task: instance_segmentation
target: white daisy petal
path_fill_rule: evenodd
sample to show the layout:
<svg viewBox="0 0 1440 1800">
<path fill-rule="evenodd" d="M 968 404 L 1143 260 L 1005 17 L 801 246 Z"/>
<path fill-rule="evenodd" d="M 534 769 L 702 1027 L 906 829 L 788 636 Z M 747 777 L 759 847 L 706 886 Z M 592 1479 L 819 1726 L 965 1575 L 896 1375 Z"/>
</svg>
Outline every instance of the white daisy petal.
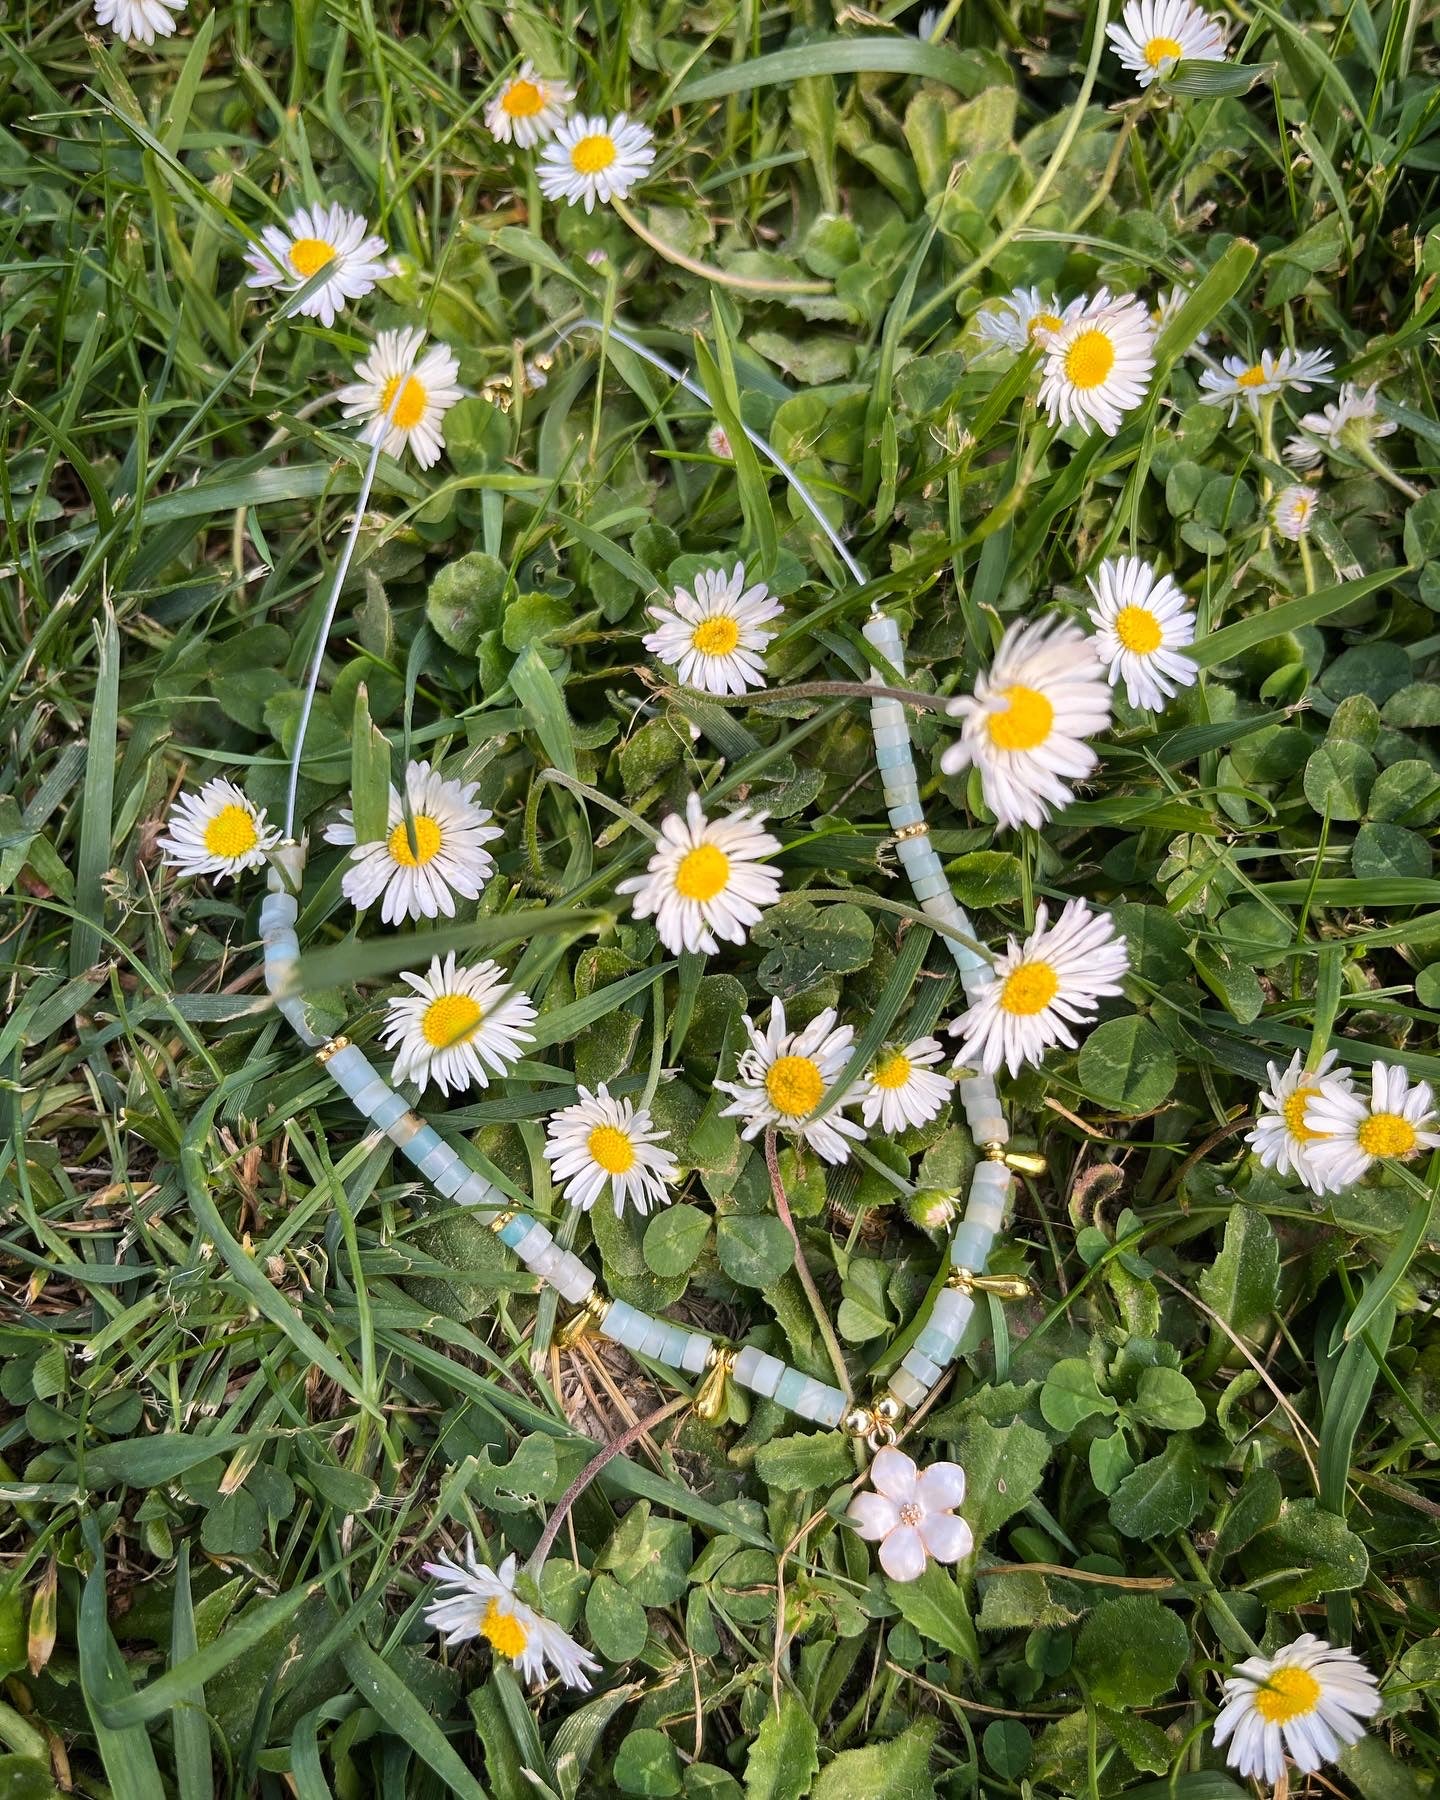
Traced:
<svg viewBox="0 0 1440 1800">
<path fill-rule="evenodd" d="M 627 197 L 634 185 L 647 174 L 655 159 L 652 134 L 645 126 L 621 113 L 612 119 L 577 114 L 564 121 L 542 153 L 538 168 L 539 185 L 545 198 L 583 204 L 589 214 L 598 200 L 604 203 Z"/>
<path fill-rule="evenodd" d="M 677 1178 L 678 1167 L 673 1156 L 658 1144 L 669 1132 L 655 1128 L 650 1112 L 637 1108 L 628 1099 L 612 1097 L 603 1082 L 594 1092 L 581 1085 L 578 1102 L 549 1116 L 544 1156 L 552 1163 L 552 1174 L 570 1201 L 588 1211 L 608 1184 L 617 1217 L 628 1202 L 641 1214 L 670 1202 L 669 1184 Z"/>
<path fill-rule="evenodd" d="M 1230 405 L 1229 422 L 1234 425 L 1242 406 L 1258 417 L 1262 398 L 1289 389 L 1307 393 L 1315 383 L 1330 380 L 1334 357 L 1326 351 L 1284 349 L 1276 353 L 1266 348 L 1254 362 L 1236 354 L 1223 358 L 1219 369 L 1205 369 L 1201 374 L 1202 400 L 1209 404 Z"/>
<path fill-rule="evenodd" d="M 1189 0 L 1127 0 L 1120 22 L 1109 24 L 1105 30 L 1113 51 L 1125 68 L 1135 74 L 1139 87 L 1146 88 L 1165 75 L 1181 60 L 1223 61 L 1225 52 L 1225 30 L 1220 23 Z"/>
<path fill-rule="evenodd" d="M 1078 309 L 1068 309 L 1061 329 L 1044 333 L 1045 356 L 1039 398 L 1053 425 L 1076 425 L 1087 431 L 1093 423 L 1110 437 L 1120 430 L 1124 415 L 1143 404 L 1154 367 L 1155 326 L 1143 303 L 1132 297 L 1113 298 L 1104 289 Z"/>
<path fill-rule="evenodd" d="M 1273 1657 L 1247 1657 L 1224 1683 L 1222 1705 L 1214 1723 L 1213 1737 L 1216 1747 L 1229 1746 L 1225 1761 L 1243 1777 L 1277 1784 L 1283 1776 L 1287 1754 L 1304 1773 L 1337 1759 L 1341 1745 L 1357 1742 L 1364 1734 L 1364 1722 L 1378 1711 L 1381 1701 L 1376 1680 L 1352 1652 L 1305 1634 Z"/>
<path fill-rule="evenodd" d="M 299 312 L 330 327 L 348 302 L 366 296 L 388 273 L 385 239 L 368 233 L 367 221 L 360 215 L 334 204 L 300 208 L 289 220 L 285 231 L 271 225 L 262 231 L 262 244 L 245 252 L 251 270 L 246 285 L 255 289 L 276 288 L 295 293 L 324 268 L 328 278 L 300 305 Z"/>
<path fill-rule="evenodd" d="M 472 900 L 479 897 L 495 866 L 484 844 L 503 835 L 491 822 L 492 814 L 472 801 L 478 785 L 444 778 L 424 760 L 408 764 L 404 800 L 395 788 L 390 789 L 386 838 L 356 845 L 352 812 L 347 808 L 323 833 L 327 842 L 352 846 L 351 863 L 342 880 L 342 893 L 359 909 L 382 900 L 382 922 L 392 925 L 420 917 L 455 916 L 454 894 Z"/>
<path fill-rule="evenodd" d="M 497 140 L 527 149 L 552 136 L 564 121 L 565 109 L 574 98 L 574 89 L 566 83 L 540 76 L 527 58 L 505 82 L 486 106 L 484 116 L 486 127 Z"/>
<path fill-rule="evenodd" d="M 707 822 L 699 796 L 689 795 L 684 816 L 672 813 L 662 822 L 658 844 L 643 876 L 628 877 L 617 884 L 617 893 L 633 895 L 632 908 L 637 920 L 654 916 L 661 941 L 670 952 L 693 951 L 716 954 L 720 940 L 743 945 L 750 929 L 779 896 L 781 874 L 761 860 L 782 848 L 779 840 L 761 828 L 766 814 L 742 810 L 722 819 Z"/>
<path fill-rule="evenodd" d="M 988 304 L 976 315 L 975 323 L 987 350 L 1003 350 L 1017 356 L 1038 342 L 1043 344 L 1048 334 L 1060 330 L 1065 323 L 1065 312 L 1056 299 L 1035 286 L 1017 288 L 997 302 Z M 1077 303 L 1072 302 L 1069 309 L 1075 310 Z"/>
<path fill-rule="evenodd" d="M 881 1051 L 859 1085 L 864 1124 L 873 1129 L 878 1121 L 883 1131 L 897 1134 L 910 1127 L 922 1126 L 941 1114 L 953 1092 L 953 1078 L 933 1071 L 945 1058 L 944 1048 L 936 1038 L 927 1036 L 901 1046 L 891 1046 Z"/>
<path fill-rule="evenodd" d="M 747 1017 L 744 1022 L 751 1043 L 739 1059 L 736 1081 L 715 1080 L 714 1087 L 735 1097 L 721 1115 L 745 1120 L 741 1136 L 749 1141 L 772 1125 L 813 1148 L 824 1161 L 835 1165 L 847 1161 L 852 1143 L 866 1138 L 865 1126 L 845 1116 L 842 1109 L 857 1097 L 858 1089 L 847 1092 L 821 1119 L 813 1116 L 848 1060 L 854 1035 L 852 1026 L 837 1026 L 834 1009 L 826 1009 L 800 1033 L 786 1032 L 783 1002 L 773 1001 L 768 1030 L 763 1036 Z"/>
<path fill-rule="evenodd" d="M 129 44 L 153 45 L 157 37 L 171 36 L 176 30 L 177 16 L 185 13 L 187 0 L 95 0 L 94 10 L 97 23 L 110 29 L 119 41 Z"/>
<path fill-rule="evenodd" d="M 1350 1069 L 1336 1068 L 1337 1052 L 1329 1051 L 1313 1071 L 1305 1071 L 1303 1055 L 1297 1051 L 1283 1072 L 1273 1062 L 1268 1065 L 1269 1085 L 1259 1093 L 1256 1128 L 1246 1136 L 1262 1165 L 1281 1175 L 1295 1173 L 1317 1194 L 1327 1192 L 1326 1178 L 1312 1153 L 1323 1135 L 1309 1128 L 1305 1118 L 1310 1105 L 1328 1091 L 1333 1095 L 1349 1091 L 1353 1078 Z"/>
<path fill-rule="evenodd" d="M 528 1681 L 543 1681 L 549 1664 L 564 1683 L 584 1691 L 590 1689 L 589 1675 L 600 1670 L 601 1664 L 556 1623 L 543 1617 L 514 1593 L 516 1557 L 510 1554 L 496 1572 L 477 1561 L 472 1540 L 467 1539 L 463 1561 L 443 1556 L 423 1568 L 439 1584 L 436 1596 L 426 1607 L 424 1617 L 452 1647 L 481 1636 L 495 1652 L 515 1664 Z"/>
<path fill-rule="evenodd" d="M 263 865 L 267 854 L 280 840 L 280 831 L 267 825 L 265 809 L 257 808 L 237 785 L 222 777 L 206 782 L 197 793 L 179 795 L 168 816 L 166 833 L 156 840 L 166 863 L 188 878 L 211 874 L 218 880 Z"/>
<path fill-rule="evenodd" d="M 1131 706 L 1160 711 L 1180 686 L 1192 685 L 1199 670 L 1186 652 L 1194 638 L 1194 615 L 1185 596 L 1171 576 L 1158 574 L 1151 565 L 1136 556 L 1103 559 L 1095 577 L 1086 578 L 1096 602 L 1088 614 L 1096 628 L 1094 647 L 1112 686 L 1123 680 Z"/>
<path fill-rule="evenodd" d="M 1310 467 L 1326 452 L 1343 460 L 1365 451 L 1377 440 L 1394 433 L 1398 428 L 1396 422 L 1380 417 L 1378 411 L 1379 399 L 1377 387 L 1361 388 L 1351 383 L 1343 383 L 1336 401 L 1301 417 L 1297 434 L 1291 437 L 1286 446 L 1286 458 L 1297 467 Z"/>
<path fill-rule="evenodd" d="M 1316 1191 L 1338 1192 L 1359 1180 L 1378 1163 L 1410 1160 L 1422 1151 L 1440 1147 L 1440 1125 L 1430 1084 L 1421 1081 L 1411 1086 L 1403 1069 L 1377 1061 L 1373 1064 L 1369 1098 L 1347 1086 L 1322 1083 L 1305 1104 L 1303 1127 L 1315 1137 L 1309 1151 L 1310 1164 L 1323 1187 Z"/>
<path fill-rule="evenodd" d="M 391 1076 L 396 1083 L 412 1079 L 422 1092 L 433 1081 L 445 1095 L 476 1085 L 488 1087 L 491 1075 L 502 1075 L 523 1055 L 537 1012 L 527 996 L 507 986 L 503 970 L 490 959 L 473 966 L 457 966 L 454 951 L 443 960 L 434 957 L 426 976 L 407 973 L 401 977 L 415 992 L 389 1001 L 381 1039 L 386 1048 L 398 1051 Z"/>
<path fill-rule="evenodd" d="M 465 393 L 457 383 L 459 362 L 445 345 L 435 345 L 420 356 L 425 332 L 416 326 L 378 333 L 370 354 L 355 367 L 356 380 L 338 390 L 335 398 L 342 404 L 345 418 L 364 418 L 366 422 L 358 438 L 371 446 L 382 436 L 384 452 L 398 459 L 409 446 L 422 469 L 437 462 L 445 446 L 442 425 L 445 414 Z"/>
<path fill-rule="evenodd" d="M 684 683 L 710 694 L 739 694 L 766 686 L 764 651 L 774 633 L 763 626 L 783 611 L 762 582 L 746 588 L 745 564 L 737 561 L 728 577 L 714 571 L 701 571 L 693 580 L 693 594 L 682 587 L 676 590 L 669 606 L 653 605 L 647 609 L 658 628 L 643 639 L 645 649 L 675 670 Z"/>
</svg>

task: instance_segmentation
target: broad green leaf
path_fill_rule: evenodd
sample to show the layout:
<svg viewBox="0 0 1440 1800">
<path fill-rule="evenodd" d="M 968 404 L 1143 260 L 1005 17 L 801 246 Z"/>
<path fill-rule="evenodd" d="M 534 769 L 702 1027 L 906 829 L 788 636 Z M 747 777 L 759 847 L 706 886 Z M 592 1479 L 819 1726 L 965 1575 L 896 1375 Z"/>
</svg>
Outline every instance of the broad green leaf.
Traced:
<svg viewBox="0 0 1440 1800">
<path fill-rule="evenodd" d="M 1153 1595 L 1125 1594 L 1101 1599 L 1086 1618 L 1075 1646 L 1075 1668 L 1093 1697 L 1103 1705 L 1124 1709 L 1146 1706 L 1173 1688 L 1189 1655 L 1189 1634 L 1184 1620 Z"/>
<path fill-rule="evenodd" d="M 843 1433 L 810 1431 L 772 1439 L 760 1447 L 755 1458 L 756 1471 L 768 1487 L 780 1492 L 806 1491 L 834 1487 L 855 1478 L 856 1469 L 850 1440 Z"/>
<path fill-rule="evenodd" d="M 966 1420 L 954 1435 L 955 1458 L 966 1472 L 966 1495 L 961 1511 L 972 1528 L 977 1547 L 1030 1502 L 1038 1490 L 1052 1449 L 1044 1433 L 1018 1419 L 1000 1427 L 979 1416 Z"/>
<path fill-rule="evenodd" d="M 1178 1071 L 1173 1048 L 1155 1025 L 1143 1017 L 1131 1016 L 1109 1020 L 1098 1026 L 1082 1044 L 1078 1061 L 1078 1077 L 1085 1092 L 1102 1104 L 1124 1113 L 1147 1113 L 1161 1104 L 1174 1087 Z"/>
<path fill-rule="evenodd" d="M 1257 1341 L 1270 1327 L 1279 1298 L 1279 1244 L 1267 1218 L 1253 1208 L 1237 1204 L 1226 1221 L 1223 1246 L 1218 1257 L 1198 1274 L 1197 1286 L 1202 1298 L 1239 1337 Z"/>
<path fill-rule="evenodd" d="M 936 1731 L 935 1721 L 926 1719 L 916 1723 L 897 1738 L 862 1749 L 841 1751 L 822 1771 L 811 1792 L 812 1800 L 934 1800 L 935 1789 L 930 1770 L 930 1753 Z"/>
<path fill-rule="evenodd" d="M 810 1791 L 812 1777 L 818 1769 L 818 1730 L 810 1713 L 793 1693 L 786 1691 L 778 1708 L 767 1709 L 745 1764 L 745 1800 L 799 1800 Z"/>
<path fill-rule="evenodd" d="M 1111 1521 L 1126 1537 L 1149 1540 L 1182 1530 L 1193 1522 L 1205 1501 L 1206 1482 L 1189 1435 L 1173 1437 L 1162 1453 L 1137 1466 L 1111 1497 L 1109 1508 Z"/>
<path fill-rule="evenodd" d="M 886 1589 L 903 1617 L 926 1637 L 960 1658 L 972 1668 L 978 1668 L 980 1657 L 979 1644 L 964 1596 L 954 1578 L 942 1565 L 931 1560 L 918 1580 L 901 1582 L 886 1579 Z"/>
</svg>

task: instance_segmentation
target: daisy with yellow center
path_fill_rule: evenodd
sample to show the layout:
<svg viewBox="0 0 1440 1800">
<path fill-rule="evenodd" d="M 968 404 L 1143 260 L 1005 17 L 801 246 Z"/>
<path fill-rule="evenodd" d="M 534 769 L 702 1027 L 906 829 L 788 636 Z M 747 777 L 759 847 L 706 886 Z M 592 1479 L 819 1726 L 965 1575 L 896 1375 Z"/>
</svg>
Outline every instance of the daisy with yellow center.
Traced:
<svg viewBox="0 0 1440 1800">
<path fill-rule="evenodd" d="M 166 864 L 189 878 L 206 875 L 221 879 L 263 865 L 267 854 L 279 841 L 280 833 L 267 825 L 265 810 L 256 807 L 238 786 L 224 778 L 215 778 L 204 784 L 198 792 L 179 794 L 168 816 L 166 833 L 156 840 Z"/>
<path fill-rule="evenodd" d="M 508 986 L 504 971 L 491 959 L 472 966 L 458 966 L 453 951 L 443 961 L 434 957 L 425 976 L 404 972 L 401 978 L 414 992 L 389 1001 L 380 1041 L 397 1053 L 391 1077 L 397 1083 L 412 1079 L 422 1093 L 432 1082 L 446 1095 L 476 1086 L 488 1087 L 491 1075 L 504 1075 L 533 1040 L 531 1029 L 537 1014 L 527 995 Z"/>
<path fill-rule="evenodd" d="M 853 1042 L 853 1027 L 838 1025 L 835 1009 L 826 1009 L 798 1033 L 787 1032 L 784 1004 L 777 998 L 772 1005 L 768 1026 L 763 1035 L 748 1018 L 744 1021 L 750 1044 L 740 1057 L 735 1081 L 716 1080 L 714 1087 L 735 1097 L 720 1116 L 744 1119 L 741 1137 L 750 1140 L 772 1125 L 812 1147 L 825 1162 L 839 1165 L 849 1158 L 851 1142 L 864 1140 L 866 1129 L 840 1110 L 858 1098 L 858 1088 L 843 1094 L 822 1118 L 813 1116 L 847 1062 Z"/>
<path fill-rule="evenodd" d="M 995 960 L 990 980 L 972 996 L 972 1005 L 949 1029 L 961 1039 L 956 1064 L 991 1075 L 1004 1065 L 1014 1077 L 1024 1065 L 1039 1065 L 1049 1047 L 1058 1043 L 1074 1049 L 1077 1040 L 1070 1026 L 1093 1023 L 1100 998 L 1118 995 L 1130 963 L 1125 938 L 1116 935 L 1112 919 L 1078 899 L 1069 901 L 1053 928 L 1049 927 L 1047 907 L 1037 906 L 1034 930 L 1022 945 L 1012 936 L 1005 952 Z"/>
<path fill-rule="evenodd" d="M 1179 60 L 1219 61 L 1225 58 L 1225 30 L 1220 23 L 1189 0 L 1128 0 L 1119 23 L 1109 24 L 1105 30 L 1113 51 L 1126 69 L 1133 73 L 1142 89 L 1168 74 Z"/>
<path fill-rule="evenodd" d="M 294 293 L 324 269 L 327 278 L 297 309 L 303 315 L 317 318 L 329 329 L 347 302 L 366 296 L 388 273 L 385 239 L 369 234 L 366 219 L 338 205 L 301 207 L 290 219 L 285 229 L 269 225 L 261 232 L 261 244 L 245 252 L 252 271 L 246 285 L 254 289 L 278 288 Z"/>
<path fill-rule="evenodd" d="M 1039 399 L 1053 425 L 1077 425 L 1086 432 L 1095 424 L 1109 437 L 1119 432 L 1125 414 L 1142 405 L 1154 367 L 1155 326 L 1144 304 L 1134 297 L 1112 298 L 1104 288 L 1080 307 L 1067 308 L 1061 328 L 1043 335 L 1045 354 Z"/>
<path fill-rule="evenodd" d="M 551 1667 L 565 1684 L 588 1692 L 591 1675 L 602 1665 L 569 1634 L 519 1597 L 516 1591 L 516 1557 L 511 1553 L 496 1571 L 477 1561 L 472 1540 L 467 1537 L 463 1559 L 443 1555 L 423 1568 L 439 1584 L 437 1594 L 425 1609 L 425 1621 L 439 1631 L 446 1645 L 455 1646 L 478 1638 L 488 1643 L 494 1652 L 517 1666 L 523 1677 L 533 1683 L 544 1682 Z"/>
<path fill-rule="evenodd" d="M 598 200 L 604 203 L 627 197 L 633 186 L 647 174 L 655 159 L 652 134 L 647 127 L 621 114 L 609 120 L 602 116 L 575 115 L 563 123 L 542 153 L 537 174 L 545 198 L 583 204 L 589 214 Z"/>
<path fill-rule="evenodd" d="M 977 328 L 987 350 L 1003 350 L 1018 355 L 1064 326 L 1064 313 L 1058 301 L 1037 286 L 1016 288 L 996 304 L 985 307 L 976 317 Z M 1072 308 L 1084 302 L 1072 302 Z"/>
<path fill-rule="evenodd" d="M 1054 617 L 1032 624 L 1016 624 L 1007 629 L 989 670 L 979 675 L 972 695 L 955 697 L 947 705 L 948 714 L 963 721 L 959 738 L 941 755 L 941 771 L 952 776 L 971 766 L 979 769 L 985 801 L 1002 827 L 1042 824 L 1071 798 L 1072 784 L 1091 774 L 1099 759 L 1085 740 L 1106 728 L 1111 717 L 1111 696 L 1093 640 L 1072 624 Z"/>
<path fill-rule="evenodd" d="M 1242 1776 L 1279 1788 L 1288 1757 L 1302 1773 L 1315 1773 L 1324 1763 L 1337 1761 L 1344 1746 L 1356 1743 L 1366 1734 L 1363 1722 L 1379 1711 L 1381 1699 L 1375 1678 L 1352 1652 L 1306 1633 L 1271 1657 L 1257 1656 L 1246 1659 L 1224 1683 L 1223 1702 L 1213 1728 L 1216 1747 L 1229 1743 L 1225 1761 Z"/>
<path fill-rule="evenodd" d="M 1123 679 L 1130 706 L 1161 711 L 1178 688 L 1195 683 L 1198 671 L 1193 658 L 1185 652 L 1194 639 L 1194 616 L 1186 597 L 1170 575 L 1159 573 L 1141 557 L 1104 558 L 1095 576 L 1086 578 L 1096 603 L 1088 613 L 1095 627 L 1094 647 L 1113 687 Z"/>
<path fill-rule="evenodd" d="M 949 1102 L 953 1089 L 953 1078 L 933 1072 L 945 1057 L 944 1048 L 936 1037 L 925 1036 L 901 1046 L 891 1046 L 881 1051 L 859 1086 L 864 1124 L 872 1130 L 878 1121 L 884 1132 L 897 1134 L 910 1127 L 922 1126 L 939 1115 Z"/>
<path fill-rule="evenodd" d="M 342 893 L 361 910 L 381 899 L 383 923 L 394 925 L 408 919 L 455 916 L 455 897 L 478 898 L 495 865 L 484 844 L 503 835 L 488 810 L 473 803 L 478 784 L 447 779 L 423 760 L 407 765 L 404 798 L 394 787 L 390 788 L 386 837 L 356 845 L 353 815 L 348 807 L 323 833 L 328 843 L 352 846 L 350 864 L 342 880 Z"/>
<path fill-rule="evenodd" d="M 422 468 L 430 468 L 444 451 L 443 420 L 446 413 L 465 393 L 457 383 L 459 365 L 455 356 L 445 345 L 435 345 L 420 355 L 426 336 L 418 326 L 379 333 L 370 354 L 355 367 L 356 380 L 340 389 L 337 395 L 347 418 L 363 417 L 366 423 L 359 435 L 361 442 L 370 445 L 383 438 L 383 451 L 398 459 L 408 446 Z"/>
<path fill-rule="evenodd" d="M 539 76 L 527 58 L 484 108 L 485 125 L 498 141 L 528 148 L 552 136 L 562 123 L 566 106 L 574 99 L 574 89 L 565 83 Z"/>
<path fill-rule="evenodd" d="M 1328 1089 L 1348 1092 L 1354 1076 L 1348 1068 L 1336 1068 L 1337 1052 L 1329 1051 L 1313 1070 L 1306 1070 L 1301 1052 L 1296 1052 L 1283 1072 L 1276 1063 L 1267 1064 L 1269 1085 L 1258 1096 L 1256 1128 L 1246 1136 L 1262 1166 L 1282 1176 L 1294 1173 L 1316 1194 L 1325 1193 L 1326 1183 L 1312 1156 L 1313 1148 L 1323 1137 L 1306 1123 L 1307 1108 Z"/>
<path fill-rule="evenodd" d="M 698 795 L 688 795 L 685 815 L 669 814 L 661 824 L 658 842 L 644 875 L 626 878 L 617 884 L 617 893 L 633 895 L 632 908 L 637 920 L 653 916 L 661 942 L 673 955 L 685 951 L 716 954 L 720 940 L 743 945 L 751 928 L 780 895 L 780 873 L 761 860 L 780 850 L 780 841 L 761 828 L 766 815 L 740 810 L 726 818 L 708 822 Z"/>
<path fill-rule="evenodd" d="M 1206 404 L 1229 405 L 1229 423 L 1234 424 L 1242 407 L 1258 418 L 1262 400 L 1289 388 L 1307 394 L 1316 382 L 1329 382 L 1333 365 L 1332 354 L 1322 350 L 1296 350 L 1286 347 L 1277 352 L 1265 349 L 1254 362 L 1240 355 L 1224 356 L 1219 369 L 1206 369 L 1200 374 L 1201 398 Z"/>
<path fill-rule="evenodd" d="M 1374 1165 L 1406 1160 L 1440 1146 L 1432 1090 L 1427 1082 L 1410 1085 L 1403 1069 L 1377 1060 L 1373 1064 L 1369 1099 L 1351 1088 L 1321 1085 L 1320 1091 L 1307 1102 L 1303 1123 L 1317 1137 L 1310 1150 L 1311 1161 L 1326 1191 L 1338 1192 L 1360 1180 Z"/>
<path fill-rule="evenodd" d="M 1306 537 L 1312 525 L 1319 498 L 1319 491 L 1315 487 L 1304 484 L 1292 484 L 1282 489 L 1275 497 L 1271 506 L 1271 521 L 1281 536 L 1292 542 L 1297 542 Z"/>
<path fill-rule="evenodd" d="M 692 579 L 693 592 L 678 587 L 667 605 L 652 605 L 647 609 L 658 628 L 642 640 L 647 651 L 677 671 L 681 681 L 706 693 L 737 695 L 766 685 L 764 651 L 775 632 L 764 627 L 783 610 L 763 582 L 747 587 L 744 563 L 737 561 L 728 575 L 704 569 Z"/>
<path fill-rule="evenodd" d="M 543 1152 L 568 1202 L 588 1211 L 608 1186 L 615 1213 L 619 1217 L 628 1201 L 641 1214 L 670 1202 L 669 1186 L 677 1179 L 678 1167 L 673 1156 L 658 1145 L 669 1133 L 654 1126 L 650 1111 L 636 1108 L 630 1100 L 611 1096 L 603 1082 L 595 1091 L 579 1086 L 577 1103 L 553 1113 L 547 1123 L 547 1143 Z"/>
</svg>

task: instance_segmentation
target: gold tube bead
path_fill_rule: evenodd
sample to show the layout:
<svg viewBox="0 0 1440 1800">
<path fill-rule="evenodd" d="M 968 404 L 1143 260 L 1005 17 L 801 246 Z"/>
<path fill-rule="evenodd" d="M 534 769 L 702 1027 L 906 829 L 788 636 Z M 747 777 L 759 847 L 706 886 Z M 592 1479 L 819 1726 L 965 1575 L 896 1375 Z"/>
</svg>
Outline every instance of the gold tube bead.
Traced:
<svg viewBox="0 0 1440 1800">
<path fill-rule="evenodd" d="M 498 1234 L 511 1222 L 518 1216 L 518 1208 L 508 1208 L 492 1216 L 489 1222 L 489 1227 L 493 1233 Z"/>
<path fill-rule="evenodd" d="M 350 1041 L 347 1036 L 340 1035 L 325 1042 L 314 1052 L 315 1060 L 322 1066 L 326 1065 L 332 1058 L 342 1050 L 350 1046 Z"/>
<path fill-rule="evenodd" d="M 892 834 L 895 842 L 904 841 L 926 835 L 930 828 L 926 822 L 921 821 L 916 823 L 907 824 L 895 830 Z"/>
<path fill-rule="evenodd" d="M 1033 1175 L 1039 1175 L 1046 1172 L 1048 1165 L 1045 1157 L 1040 1154 L 1005 1150 L 1000 1159 L 1010 1170 Z"/>
</svg>

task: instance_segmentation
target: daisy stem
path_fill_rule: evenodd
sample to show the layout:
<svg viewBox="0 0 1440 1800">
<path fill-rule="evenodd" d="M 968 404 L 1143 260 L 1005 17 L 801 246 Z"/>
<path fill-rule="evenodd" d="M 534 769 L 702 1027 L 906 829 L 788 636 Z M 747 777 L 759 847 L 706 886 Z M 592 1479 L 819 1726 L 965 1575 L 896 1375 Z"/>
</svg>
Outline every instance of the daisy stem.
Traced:
<svg viewBox="0 0 1440 1800">
<path fill-rule="evenodd" d="M 615 212 L 643 242 L 668 261 L 705 280 L 721 286 L 751 293 L 801 295 L 805 294 L 828 295 L 832 290 L 830 282 L 740 276 L 691 257 L 654 235 L 618 197 L 610 202 Z"/>
<path fill-rule="evenodd" d="M 1405 480 L 1382 459 L 1370 444 L 1359 444 L 1350 447 L 1363 464 L 1412 502 L 1418 501 L 1422 496 L 1422 490 Z"/>
<path fill-rule="evenodd" d="M 795 1254 L 795 1270 L 805 1292 L 840 1388 L 848 1404 L 852 1396 L 852 1390 L 843 1354 L 824 1303 L 809 1269 L 789 1207 L 779 1166 L 777 1139 L 774 1127 L 768 1127 L 764 1136 L 765 1158 L 777 1214 L 792 1240 Z"/>
<path fill-rule="evenodd" d="M 1299 540 L 1298 545 L 1307 594 L 1315 592 L 1315 582 L 1313 557 L 1306 539 L 1303 535 Z"/>
</svg>

